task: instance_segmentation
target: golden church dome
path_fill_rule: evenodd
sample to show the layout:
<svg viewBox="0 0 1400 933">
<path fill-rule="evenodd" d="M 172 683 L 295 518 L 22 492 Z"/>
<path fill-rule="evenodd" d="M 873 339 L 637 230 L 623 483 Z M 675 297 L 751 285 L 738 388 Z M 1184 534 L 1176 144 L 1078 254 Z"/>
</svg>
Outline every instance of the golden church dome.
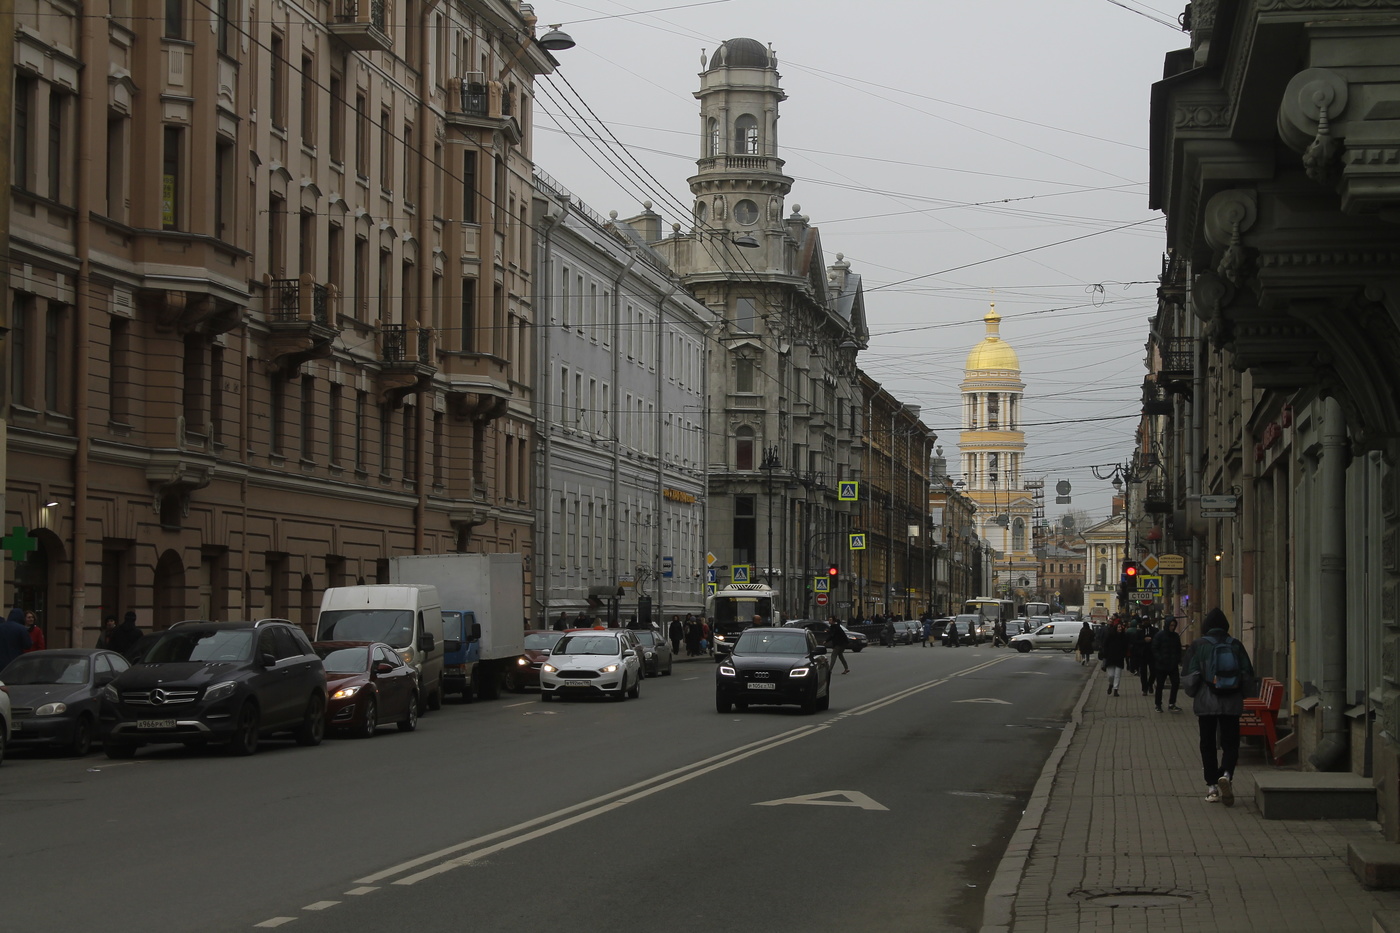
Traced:
<svg viewBox="0 0 1400 933">
<path fill-rule="evenodd" d="M 968 372 L 994 370 L 1020 370 L 1019 359 L 1014 349 L 999 337 L 999 325 L 1002 318 L 997 314 L 994 303 L 984 319 L 986 325 L 987 333 L 983 340 L 973 347 L 967 358 L 965 368 Z"/>
</svg>

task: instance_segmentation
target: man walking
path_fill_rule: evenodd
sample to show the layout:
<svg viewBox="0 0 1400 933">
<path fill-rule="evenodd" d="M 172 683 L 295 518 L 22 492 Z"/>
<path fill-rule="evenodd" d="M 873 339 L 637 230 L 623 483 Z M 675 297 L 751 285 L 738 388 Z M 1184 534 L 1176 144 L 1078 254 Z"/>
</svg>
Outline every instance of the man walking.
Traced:
<svg viewBox="0 0 1400 933">
<path fill-rule="evenodd" d="M 1180 712 L 1177 702 L 1178 691 L 1180 683 L 1179 672 L 1182 656 L 1182 646 L 1177 630 L 1177 620 L 1169 615 L 1164 621 L 1164 628 L 1153 637 L 1151 657 L 1155 675 L 1155 710 L 1162 713 L 1162 695 L 1167 679 L 1171 679 L 1171 689 L 1168 708 L 1174 712 Z"/>
<path fill-rule="evenodd" d="M 1099 653 L 1104 663 L 1104 669 L 1107 675 L 1107 694 L 1118 696 L 1121 677 L 1129 647 L 1128 635 L 1124 628 L 1124 624 L 1120 619 L 1108 629 L 1103 641 L 1103 645 Z"/>
<path fill-rule="evenodd" d="M 1251 691 L 1254 675 L 1252 664 L 1242 644 L 1228 634 L 1228 619 L 1217 606 L 1208 613 L 1203 623 L 1203 636 L 1195 641 L 1187 652 L 1183 669 L 1183 685 L 1188 695 L 1193 697 L 1193 711 L 1198 717 L 1203 774 L 1207 789 L 1206 801 L 1232 806 L 1234 799 L 1232 782 L 1239 752 L 1239 725 L 1244 699 Z M 1221 754 L 1217 760 L 1217 742 Z"/>
<path fill-rule="evenodd" d="M 844 657 L 844 653 L 849 641 L 845 631 L 836 617 L 832 616 L 829 620 L 829 626 L 826 636 L 826 644 L 830 649 L 833 656 L 829 668 L 834 672 L 835 664 L 839 660 L 843 667 L 843 674 L 849 673 L 849 666 Z"/>
</svg>

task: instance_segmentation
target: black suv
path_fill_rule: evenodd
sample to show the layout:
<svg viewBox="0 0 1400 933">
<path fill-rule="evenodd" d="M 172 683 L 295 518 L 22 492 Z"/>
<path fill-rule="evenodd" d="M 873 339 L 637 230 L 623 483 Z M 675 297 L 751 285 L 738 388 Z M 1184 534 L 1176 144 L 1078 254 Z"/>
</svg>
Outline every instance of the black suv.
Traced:
<svg viewBox="0 0 1400 933">
<path fill-rule="evenodd" d="M 261 736 L 291 731 L 300 745 L 319 745 L 326 731 L 327 681 L 323 663 L 299 628 L 282 620 L 265 620 L 256 622 L 189 622 L 176 624 L 148 645 L 133 665 L 104 688 L 100 720 L 106 754 L 112 758 L 130 758 L 141 744 L 180 742 L 192 747 L 222 741 L 233 755 L 252 755 Z"/>
</svg>

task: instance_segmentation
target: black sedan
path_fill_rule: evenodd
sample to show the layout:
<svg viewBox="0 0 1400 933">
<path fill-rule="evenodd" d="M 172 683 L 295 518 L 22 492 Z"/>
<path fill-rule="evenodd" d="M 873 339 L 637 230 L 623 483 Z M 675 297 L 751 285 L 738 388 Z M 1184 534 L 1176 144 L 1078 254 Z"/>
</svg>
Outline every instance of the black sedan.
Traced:
<svg viewBox="0 0 1400 933">
<path fill-rule="evenodd" d="M 5 667 L 0 678 L 6 685 L 12 706 L 13 724 L 11 743 L 13 747 L 36 746 L 62 749 L 73 755 L 87 755 L 94 741 L 103 687 L 131 665 L 119 653 L 98 649 L 49 649 L 25 653 Z"/>
<path fill-rule="evenodd" d="M 743 711 L 750 705 L 798 705 L 805 714 L 829 708 L 830 671 L 825 648 L 818 645 L 811 631 L 799 628 L 754 627 L 744 631 L 728 657 L 716 666 L 716 708 L 719 713 L 729 713 L 732 707 Z"/>
</svg>

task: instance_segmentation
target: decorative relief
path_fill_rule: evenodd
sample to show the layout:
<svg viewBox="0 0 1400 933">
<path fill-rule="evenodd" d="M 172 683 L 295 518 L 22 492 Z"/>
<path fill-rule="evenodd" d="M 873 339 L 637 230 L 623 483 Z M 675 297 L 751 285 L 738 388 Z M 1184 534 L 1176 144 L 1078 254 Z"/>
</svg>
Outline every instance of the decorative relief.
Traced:
<svg viewBox="0 0 1400 933">
<path fill-rule="evenodd" d="M 1314 252 L 1286 252 L 1262 253 L 1258 256 L 1257 263 L 1260 268 L 1285 268 L 1317 266 L 1390 265 L 1400 262 L 1400 251 L 1325 250 Z"/>
<path fill-rule="evenodd" d="M 1400 0 L 1257 0 L 1257 7 L 1260 13 L 1279 11 L 1343 10 L 1400 9 Z"/>
<path fill-rule="evenodd" d="M 1177 107 L 1174 117 L 1174 127 L 1178 129 L 1201 129 L 1222 128 L 1228 126 L 1231 120 L 1231 109 L 1229 104 L 1208 105 L 1202 104 L 1184 104 Z"/>
</svg>

